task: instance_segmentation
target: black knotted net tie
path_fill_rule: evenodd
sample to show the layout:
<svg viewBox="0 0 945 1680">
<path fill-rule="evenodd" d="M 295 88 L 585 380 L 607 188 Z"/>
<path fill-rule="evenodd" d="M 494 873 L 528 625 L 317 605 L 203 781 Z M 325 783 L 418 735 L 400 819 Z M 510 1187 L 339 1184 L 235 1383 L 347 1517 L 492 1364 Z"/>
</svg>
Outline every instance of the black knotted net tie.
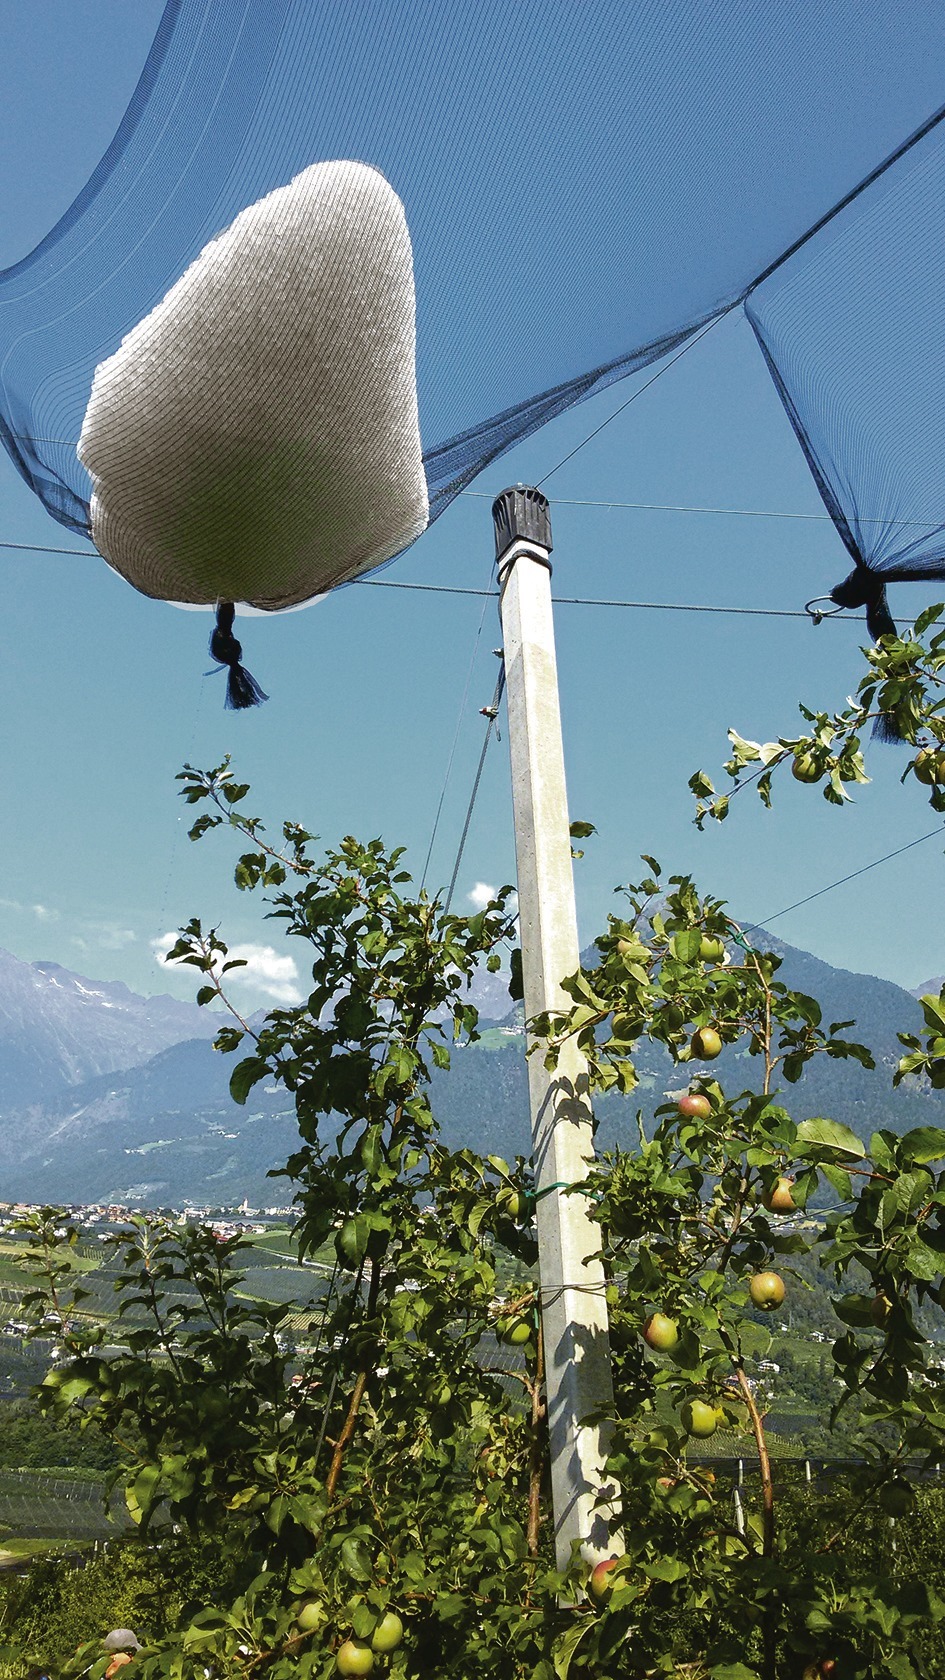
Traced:
<svg viewBox="0 0 945 1680">
<path fill-rule="evenodd" d="M 888 606 L 885 583 L 878 574 L 861 565 L 857 565 L 845 579 L 831 590 L 830 599 L 839 606 L 850 609 L 865 607 L 868 628 L 873 639 L 877 640 L 884 635 L 896 635 L 897 631 Z"/>
<path fill-rule="evenodd" d="M 226 705 L 228 709 L 245 709 L 264 703 L 269 698 L 242 663 L 242 645 L 233 632 L 235 605 L 229 602 L 218 603 L 216 611 L 216 624 L 210 639 L 209 650 L 212 657 L 222 666 L 228 667 Z"/>
<path fill-rule="evenodd" d="M 858 564 L 845 579 L 831 590 L 830 599 L 839 606 L 850 609 L 865 606 L 868 630 L 875 641 L 885 635 L 897 635 L 897 628 L 889 610 L 885 582 L 878 574 Z M 902 741 L 902 734 L 892 713 L 883 713 L 875 720 L 872 733 L 875 739 L 892 743 Z"/>
</svg>

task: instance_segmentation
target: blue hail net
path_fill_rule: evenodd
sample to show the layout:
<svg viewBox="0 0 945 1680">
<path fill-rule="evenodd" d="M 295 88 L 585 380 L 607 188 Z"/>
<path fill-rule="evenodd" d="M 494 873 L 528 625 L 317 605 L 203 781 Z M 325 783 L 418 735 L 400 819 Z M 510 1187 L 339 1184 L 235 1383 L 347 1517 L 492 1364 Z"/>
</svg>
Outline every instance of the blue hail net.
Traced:
<svg viewBox="0 0 945 1680">
<path fill-rule="evenodd" d="M 58 522 L 88 535 L 90 482 L 74 451 L 96 368 L 236 213 L 319 159 L 353 158 L 379 168 L 404 202 L 415 254 L 420 427 L 433 518 L 491 461 L 565 408 L 676 349 L 709 320 L 743 306 L 853 567 L 836 598 L 866 607 L 875 633 L 889 627 L 884 581 L 945 576 L 945 312 L 939 303 L 945 222 L 945 43 L 940 0 L 901 0 L 895 11 L 858 0 L 633 0 L 198 0 L 169 0 L 139 84 L 113 144 L 67 214 L 32 253 L 0 275 L 0 435 L 17 468 Z"/>
</svg>

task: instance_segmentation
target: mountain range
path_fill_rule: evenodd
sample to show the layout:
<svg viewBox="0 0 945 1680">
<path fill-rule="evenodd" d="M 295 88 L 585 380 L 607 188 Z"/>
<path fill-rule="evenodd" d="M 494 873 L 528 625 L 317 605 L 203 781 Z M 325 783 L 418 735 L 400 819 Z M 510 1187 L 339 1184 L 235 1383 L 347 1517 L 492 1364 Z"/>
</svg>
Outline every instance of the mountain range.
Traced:
<svg viewBox="0 0 945 1680">
<path fill-rule="evenodd" d="M 245 1108 L 233 1104 L 227 1091 L 231 1061 L 211 1049 L 220 1015 L 168 997 L 140 997 L 121 983 L 90 980 L 49 962 L 29 964 L 0 951 L 0 1201 L 113 1202 L 139 1206 L 286 1204 L 289 1186 L 266 1175 L 288 1157 L 297 1138 L 291 1097 L 274 1083 L 256 1086 Z M 852 1063 L 819 1058 L 781 1100 L 799 1118 L 823 1113 L 846 1123 L 865 1139 L 877 1125 L 902 1130 L 921 1123 L 945 1124 L 945 1094 L 916 1081 L 894 1091 L 890 1080 L 900 1052 L 896 1034 L 917 1026 L 920 1014 L 914 995 L 883 979 L 844 971 L 771 937 L 766 943 L 782 957 L 781 978 L 820 1000 L 825 1021 L 855 1019 L 852 1035 L 871 1046 L 878 1068 L 873 1075 Z M 447 1142 L 511 1156 L 529 1153 L 528 1102 L 519 1013 L 510 1007 L 505 979 L 484 973 L 472 996 L 488 1028 L 479 1044 L 454 1050 L 452 1069 L 434 1076 L 434 1103 Z M 637 1059 L 641 1080 L 635 1103 L 610 1094 L 596 1104 L 600 1143 L 606 1147 L 636 1135 L 636 1107 L 649 1114 L 667 1093 L 685 1084 L 685 1075 L 658 1046 L 645 1045 Z M 751 1084 L 754 1071 L 745 1048 L 728 1047 L 713 1069 L 730 1091 Z"/>
</svg>

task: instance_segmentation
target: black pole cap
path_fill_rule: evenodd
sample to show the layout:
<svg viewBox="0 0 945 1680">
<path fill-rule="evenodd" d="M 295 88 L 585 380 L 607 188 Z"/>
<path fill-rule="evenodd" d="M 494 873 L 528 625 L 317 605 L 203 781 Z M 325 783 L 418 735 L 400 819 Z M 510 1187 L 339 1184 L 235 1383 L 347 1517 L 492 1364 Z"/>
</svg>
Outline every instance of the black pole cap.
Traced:
<svg viewBox="0 0 945 1680">
<path fill-rule="evenodd" d="M 520 539 L 532 542 L 550 552 L 553 546 L 549 502 L 539 489 L 519 484 L 505 489 L 494 501 L 492 510 L 494 524 L 497 562 L 513 544 Z"/>
</svg>

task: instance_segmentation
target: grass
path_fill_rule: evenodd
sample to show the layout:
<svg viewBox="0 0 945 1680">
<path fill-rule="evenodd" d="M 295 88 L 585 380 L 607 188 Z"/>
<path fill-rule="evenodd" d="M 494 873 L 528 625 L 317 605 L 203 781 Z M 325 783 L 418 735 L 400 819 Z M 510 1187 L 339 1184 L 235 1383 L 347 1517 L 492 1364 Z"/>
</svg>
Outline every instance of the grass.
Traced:
<svg viewBox="0 0 945 1680">
<path fill-rule="evenodd" d="M 60 1553 L 67 1549 L 74 1550 L 65 1539 L 43 1539 L 14 1536 L 0 1537 L 0 1568 L 14 1561 Z"/>
</svg>

